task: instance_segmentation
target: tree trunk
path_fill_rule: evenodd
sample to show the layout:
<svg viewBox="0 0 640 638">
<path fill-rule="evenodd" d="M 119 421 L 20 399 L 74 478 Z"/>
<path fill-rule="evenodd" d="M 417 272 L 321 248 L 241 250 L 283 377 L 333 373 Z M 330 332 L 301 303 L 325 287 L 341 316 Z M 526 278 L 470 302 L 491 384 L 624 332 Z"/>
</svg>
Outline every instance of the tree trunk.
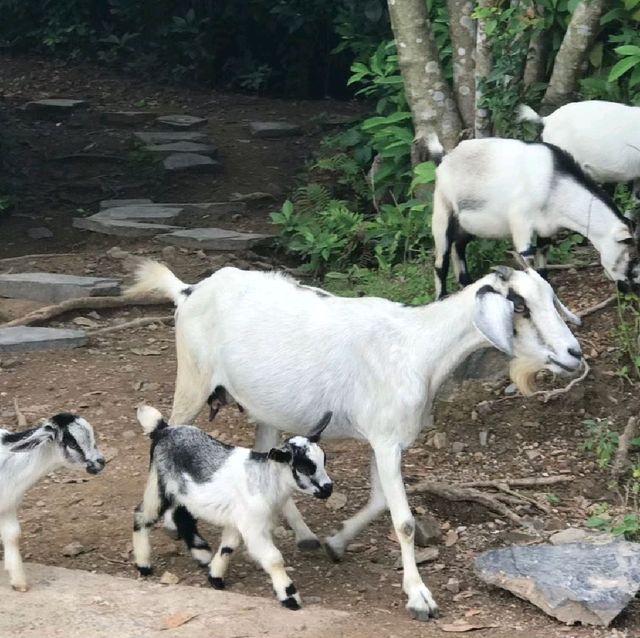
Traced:
<svg viewBox="0 0 640 638">
<path fill-rule="evenodd" d="M 548 39 L 543 24 L 539 28 L 535 28 L 531 33 L 523 76 L 523 84 L 526 89 L 536 83 L 544 81 L 545 75 L 545 70 L 547 57 Z M 532 2 L 529 8 L 531 19 L 537 18 L 541 20 L 544 14 L 544 10 L 543 6 Z"/>
<path fill-rule="evenodd" d="M 483 98 L 482 85 L 491 71 L 492 63 L 492 59 L 491 44 L 487 37 L 485 30 L 485 19 L 478 19 L 477 23 L 476 38 L 475 63 L 475 115 L 474 130 L 476 138 L 488 137 L 492 134 L 491 123 L 491 115 L 487 108 L 481 106 L 482 96 Z M 478 7 L 485 8 L 494 6 L 494 0 L 479 0 Z"/>
<path fill-rule="evenodd" d="M 542 102 L 541 113 L 547 114 L 572 99 L 578 83 L 582 66 L 591 47 L 594 43 L 597 36 L 600 18 L 607 4 L 607 0 L 581 0 L 577 6 L 572 16 L 555 61 L 551 78 Z"/>
<path fill-rule="evenodd" d="M 459 111 L 464 127 L 473 133 L 475 117 L 475 88 L 474 55 L 476 36 L 476 23 L 471 17 L 475 3 L 471 0 L 447 0 L 449 19 L 449 30 L 452 44 L 453 66 L 453 85 Z"/>
<path fill-rule="evenodd" d="M 438 159 L 443 147 L 445 151 L 451 149 L 458 143 L 461 127 L 460 117 L 449 87 L 443 76 L 437 50 L 426 11 L 425 0 L 388 0 L 392 28 L 397 46 L 399 65 L 404 82 L 407 100 L 411 109 L 415 133 L 412 160 L 414 164 L 429 158 Z"/>
</svg>

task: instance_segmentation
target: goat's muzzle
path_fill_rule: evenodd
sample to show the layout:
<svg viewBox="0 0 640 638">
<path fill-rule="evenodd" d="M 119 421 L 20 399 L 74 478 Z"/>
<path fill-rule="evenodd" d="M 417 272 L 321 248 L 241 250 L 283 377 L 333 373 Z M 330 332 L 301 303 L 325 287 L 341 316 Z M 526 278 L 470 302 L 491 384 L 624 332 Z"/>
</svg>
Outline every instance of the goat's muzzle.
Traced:
<svg viewBox="0 0 640 638">
<path fill-rule="evenodd" d="M 330 497 L 332 493 L 333 489 L 333 483 L 327 483 L 318 487 L 317 491 L 314 492 L 314 497 L 321 499 L 326 499 Z"/>
<path fill-rule="evenodd" d="M 101 457 L 92 461 L 88 461 L 86 464 L 86 471 L 91 474 L 97 474 L 103 470 L 105 466 L 106 462 L 105 462 L 104 458 Z"/>
</svg>

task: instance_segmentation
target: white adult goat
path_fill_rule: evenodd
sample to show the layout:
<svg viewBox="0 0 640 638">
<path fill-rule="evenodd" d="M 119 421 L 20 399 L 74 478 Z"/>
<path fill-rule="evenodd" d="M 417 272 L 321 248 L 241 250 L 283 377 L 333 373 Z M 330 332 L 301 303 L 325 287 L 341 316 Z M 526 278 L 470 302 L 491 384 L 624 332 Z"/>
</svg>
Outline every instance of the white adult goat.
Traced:
<svg viewBox="0 0 640 638">
<path fill-rule="evenodd" d="M 475 237 L 498 239 L 510 237 L 516 250 L 524 257 L 535 257 L 536 266 L 544 277 L 549 239 L 563 228 L 585 235 L 598 251 L 606 274 L 624 291 L 640 287 L 640 262 L 630 220 L 624 218 L 611 198 L 587 176 L 569 154 L 555 146 L 544 143 L 527 143 L 512 139 L 484 138 L 463 141 L 445 157 L 437 169 L 432 222 L 435 251 L 435 273 L 436 293 L 439 298 L 446 295 L 446 282 L 450 256 L 460 284 L 464 286 L 470 282 L 465 255 L 466 244 Z M 533 246 L 534 234 L 538 237 L 537 246 Z"/>
<path fill-rule="evenodd" d="M 633 181 L 633 193 L 640 200 L 640 108 L 613 102 L 595 100 L 568 103 L 547 116 L 542 117 L 527 105 L 520 105 L 518 121 L 529 121 L 543 126 L 542 138 L 544 142 L 556 145 L 571 154 L 587 174 L 597 181 L 603 183 L 616 183 Z"/>
<path fill-rule="evenodd" d="M 421 578 L 414 559 L 414 523 L 401 476 L 401 456 L 431 419 L 432 402 L 441 383 L 470 353 L 491 344 L 512 357 L 511 376 L 524 392 L 530 392 L 531 377 L 542 368 L 561 374 L 577 370 L 582 365 L 580 346 L 560 316 L 574 317 L 557 300 L 550 286 L 531 268 L 523 272 L 501 267 L 465 290 L 437 303 L 412 308 L 382 298 L 342 298 L 302 285 L 284 274 L 246 271 L 225 267 L 192 287 L 182 282 L 164 265 L 150 261 L 140 264 L 131 294 L 158 291 L 176 303 L 177 380 L 170 423 L 192 423 L 214 389 L 222 385 L 258 424 L 256 447 L 264 452 L 277 445 L 279 430 L 306 435 L 326 410 L 333 412 L 333 419 L 323 434 L 324 438 L 350 437 L 368 441 L 373 448 L 372 487 L 369 503 L 326 542 L 330 554 L 339 559 L 350 541 L 371 521 L 389 507 L 402 552 L 404 590 L 408 597 L 408 609 L 415 618 L 425 620 L 437 613 L 437 604 Z M 318 543 L 290 499 L 283 510 L 300 544 Z"/>
</svg>

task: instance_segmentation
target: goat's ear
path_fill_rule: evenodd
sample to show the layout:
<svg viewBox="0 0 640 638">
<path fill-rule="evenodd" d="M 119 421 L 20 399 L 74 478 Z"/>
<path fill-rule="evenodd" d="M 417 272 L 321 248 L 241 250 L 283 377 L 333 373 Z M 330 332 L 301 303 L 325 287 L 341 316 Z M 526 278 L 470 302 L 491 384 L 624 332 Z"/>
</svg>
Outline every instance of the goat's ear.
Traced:
<svg viewBox="0 0 640 638">
<path fill-rule="evenodd" d="M 582 324 L 581 320 L 578 316 L 573 313 L 562 303 L 558 297 L 554 293 L 554 305 L 561 316 L 564 320 L 579 326 Z"/>
<path fill-rule="evenodd" d="M 55 440 L 57 432 L 55 426 L 48 424 L 46 424 L 22 438 L 9 445 L 9 451 L 17 453 L 24 452 L 28 452 L 42 444 L 49 441 Z"/>
<path fill-rule="evenodd" d="M 496 348 L 509 356 L 513 356 L 513 321 L 514 307 L 513 303 L 489 285 L 481 287 L 476 294 L 475 305 L 473 315 L 473 322 L 475 326 L 490 343 Z"/>
<path fill-rule="evenodd" d="M 286 451 L 278 448 L 273 448 L 268 452 L 267 458 L 276 462 L 283 463 L 288 463 L 292 460 L 292 455 L 290 451 Z"/>
<path fill-rule="evenodd" d="M 634 242 L 634 238 L 631 233 L 628 227 L 622 225 L 614 233 L 614 240 L 620 243 L 633 244 Z"/>
<path fill-rule="evenodd" d="M 330 410 L 324 414 L 324 415 L 308 436 L 309 441 L 313 443 L 317 443 L 320 439 L 322 433 L 330 423 L 333 414 Z"/>
</svg>

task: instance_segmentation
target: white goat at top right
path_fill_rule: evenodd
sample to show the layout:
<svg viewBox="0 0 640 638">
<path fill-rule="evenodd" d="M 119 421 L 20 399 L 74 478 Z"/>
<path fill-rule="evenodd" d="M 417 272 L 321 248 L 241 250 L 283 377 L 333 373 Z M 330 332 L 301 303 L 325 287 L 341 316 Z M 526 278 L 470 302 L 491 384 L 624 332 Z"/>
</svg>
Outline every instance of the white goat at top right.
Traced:
<svg viewBox="0 0 640 638">
<path fill-rule="evenodd" d="M 542 117 L 527 105 L 520 105 L 518 117 L 519 121 L 527 121 L 542 125 L 542 141 L 555 145 L 571 154 L 586 173 L 596 181 L 605 184 L 625 182 L 633 182 L 633 195 L 640 200 L 640 108 L 612 102 L 592 100 L 569 103 L 559 108 L 549 115 Z"/>
</svg>

